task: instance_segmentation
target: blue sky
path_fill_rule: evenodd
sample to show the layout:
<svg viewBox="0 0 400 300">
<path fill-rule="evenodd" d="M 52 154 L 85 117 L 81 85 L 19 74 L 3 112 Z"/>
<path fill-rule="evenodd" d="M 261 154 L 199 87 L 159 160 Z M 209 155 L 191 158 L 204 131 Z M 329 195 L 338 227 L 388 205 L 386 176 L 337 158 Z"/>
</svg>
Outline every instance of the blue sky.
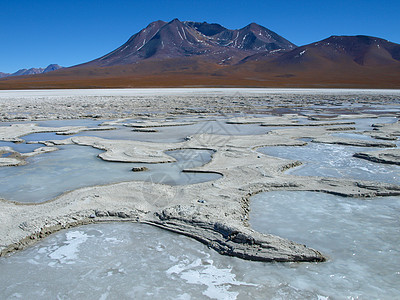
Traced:
<svg viewBox="0 0 400 300">
<path fill-rule="evenodd" d="M 166 1 L 156 0 L 144 1 L 100 0 L 94 1 L 82 0 L 0 0 L 0 58 L 0 72 L 14 72 L 21 68 L 44 67 L 51 63 L 57 63 L 64 66 L 69 66 L 85 62 L 106 54 L 124 43 L 129 37 L 148 25 L 151 21 L 160 20 L 169 21 L 173 19 L 214 22 L 232 29 L 242 28 L 251 22 L 255 22 L 272 30 L 299 46 L 323 39 L 333 35 L 350 35 L 363 34 L 385 38 L 393 42 L 400 43 L 400 0 L 360 0 L 336 1 L 324 0 L 298 1 L 288 0 L 260 1 L 244 0 L 220 1 L 216 0 L 190 1 Z"/>
</svg>

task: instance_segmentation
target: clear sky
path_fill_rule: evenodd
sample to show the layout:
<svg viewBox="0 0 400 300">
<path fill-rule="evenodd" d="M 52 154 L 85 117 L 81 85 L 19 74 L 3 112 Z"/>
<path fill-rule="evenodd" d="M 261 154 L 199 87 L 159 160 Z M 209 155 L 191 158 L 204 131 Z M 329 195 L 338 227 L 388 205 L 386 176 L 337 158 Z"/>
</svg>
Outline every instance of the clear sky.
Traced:
<svg viewBox="0 0 400 300">
<path fill-rule="evenodd" d="M 400 43 L 400 0 L 335 0 L 309 0 L 298 1 L 290 0 L 256 1 L 250 0 L 232 1 L 205 0 L 201 1 L 179 0 L 170 1 L 154 0 L 143 1 L 111 0 L 0 0 L 0 72 L 14 72 L 21 68 L 42 67 L 55 63 L 65 66 L 70 66 L 88 61 L 104 55 L 124 43 L 129 37 L 148 25 L 151 21 L 160 20 L 169 21 L 173 19 L 214 22 L 231 29 L 238 29 L 255 22 L 274 31 L 297 45 L 302 45 L 318 41 L 333 35 L 354 35 L 361 34 L 385 38 L 393 42 Z"/>
</svg>

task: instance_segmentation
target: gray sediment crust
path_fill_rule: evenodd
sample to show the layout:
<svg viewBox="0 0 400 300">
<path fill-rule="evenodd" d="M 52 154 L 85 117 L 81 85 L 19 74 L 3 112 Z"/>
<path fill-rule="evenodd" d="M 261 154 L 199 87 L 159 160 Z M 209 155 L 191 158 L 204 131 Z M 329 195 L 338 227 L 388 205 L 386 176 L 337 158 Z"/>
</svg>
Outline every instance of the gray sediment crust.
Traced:
<svg viewBox="0 0 400 300">
<path fill-rule="evenodd" d="M 369 118 L 377 118 L 377 115 L 373 114 L 366 114 L 361 113 L 357 114 L 342 114 L 335 116 L 326 116 L 328 117 L 321 116 L 315 117 L 315 116 L 308 118 L 311 120 L 319 121 L 336 120 L 356 119 Z"/>
<path fill-rule="evenodd" d="M 150 170 L 146 167 L 142 166 L 143 167 L 133 167 L 132 170 L 134 172 L 141 172 Z"/>
<path fill-rule="evenodd" d="M 371 161 L 379 163 L 389 164 L 400 165 L 400 149 L 389 149 L 387 150 L 378 151 L 370 152 L 359 152 L 354 154 L 353 156 L 359 158 L 365 159 Z"/>
<path fill-rule="evenodd" d="M 335 112 L 335 120 L 359 118 L 362 113 L 361 105 L 367 104 L 363 109 L 369 109 L 372 105 L 393 104 L 399 104 L 399 92 L 395 90 L 362 90 L 318 89 L 314 90 L 274 89 L 164 89 L 141 90 L 129 89 L 111 90 L 103 89 L 99 90 L 25 91 L 4 91 L 0 96 L 0 121 L 30 121 L 48 119 L 80 119 L 84 118 L 121 119 L 126 119 L 146 116 L 161 117 L 187 115 L 208 115 L 216 112 L 225 113 L 258 113 L 281 108 L 293 109 L 310 107 L 314 110 L 326 111 L 333 106 L 342 106 L 345 111 L 348 104 L 359 104 L 358 113 L 354 113 L 353 108 L 348 108 L 349 114 L 339 114 Z M 318 120 L 332 120 L 332 117 L 319 116 Z M 377 115 L 370 114 L 370 118 Z M 322 105 L 323 109 L 316 107 Z"/>
<path fill-rule="evenodd" d="M 141 121 L 143 122 L 131 123 L 125 123 L 124 126 L 128 127 L 139 128 L 137 129 L 144 128 L 164 127 L 180 126 L 184 126 L 191 125 L 195 124 L 195 122 L 173 122 L 157 121 L 159 122 L 153 121 Z"/>
<path fill-rule="evenodd" d="M 16 151 L 15 151 L 10 147 L 0 147 L 0 167 L 11 166 L 16 166 L 25 165 L 26 163 L 26 158 L 49 152 L 57 151 L 59 149 L 56 147 L 40 147 L 31 152 L 27 153 L 20 153 Z M 10 155 L 6 157 L 1 157 L 1 155 L 6 153 Z"/>
<path fill-rule="evenodd" d="M 308 127 L 325 126 L 329 126 L 348 125 L 353 125 L 356 123 L 354 122 L 313 122 L 309 123 L 262 123 L 261 126 L 274 127 L 280 127 L 278 126 L 287 127 Z M 343 128 L 354 128 L 352 127 L 340 127 Z"/>
<path fill-rule="evenodd" d="M 398 122 L 387 124 L 374 124 L 372 125 L 373 129 L 372 131 L 367 131 L 363 133 L 366 134 L 372 137 L 377 139 L 388 140 L 397 140 L 400 135 L 400 123 L 398 120 Z"/>
<path fill-rule="evenodd" d="M 24 123 L 22 124 L 13 124 L 9 126 L 0 126 L 0 141 L 18 142 L 20 143 L 25 141 L 21 137 L 31 134 L 36 133 L 49 133 L 54 132 L 59 135 L 71 135 L 86 131 L 113 130 L 117 128 L 108 126 L 96 127 L 89 128 L 84 126 L 76 126 L 54 127 L 42 127 L 37 125 L 33 123 Z"/>
<path fill-rule="evenodd" d="M 317 143 L 333 144 L 344 145 L 362 147 L 368 147 L 387 148 L 391 148 L 396 147 L 396 144 L 388 142 L 373 141 L 363 140 L 349 139 L 331 136 L 325 136 L 317 138 L 316 138 L 311 141 Z"/>
<path fill-rule="evenodd" d="M 267 117 L 239 117 L 230 119 L 225 122 L 228 124 L 276 124 L 270 126 L 294 126 L 299 123 L 298 122 L 294 120 L 293 116 L 284 116 L 280 117 L 271 116 Z M 270 125 L 266 125 L 264 126 L 268 126 Z"/>
<path fill-rule="evenodd" d="M 157 129 L 149 128 L 136 128 L 131 130 L 134 132 L 140 132 L 151 133 L 158 132 L 158 130 Z"/>
</svg>

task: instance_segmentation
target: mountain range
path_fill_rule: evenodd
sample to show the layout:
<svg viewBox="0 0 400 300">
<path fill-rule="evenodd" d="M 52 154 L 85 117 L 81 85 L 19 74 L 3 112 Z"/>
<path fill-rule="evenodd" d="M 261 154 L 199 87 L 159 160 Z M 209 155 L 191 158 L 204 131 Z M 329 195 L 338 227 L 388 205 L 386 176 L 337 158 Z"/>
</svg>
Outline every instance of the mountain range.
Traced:
<svg viewBox="0 0 400 300">
<path fill-rule="evenodd" d="M 368 36 L 332 36 L 321 41 L 298 47 L 278 34 L 262 26 L 252 23 L 241 29 L 234 30 L 228 29 L 218 24 L 191 22 L 175 19 L 169 22 L 155 21 L 134 35 L 125 43 L 113 51 L 97 59 L 75 66 L 37 75 L 0 78 L 0 89 L 17 88 L 101 88 L 124 87 L 170 87 L 221 86 L 277 87 L 338 87 L 371 88 L 400 88 L 400 45 L 380 38 Z"/>
<path fill-rule="evenodd" d="M 57 70 L 63 68 L 57 64 L 51 64 L 44 68 L 35 68 L 25 69 L 21 69 L 16 72 L 12 73 L 6 73 L 0 72 L 0 78 L 6 77 L 19 76 L 28 75 L 32 75 L 46 73 Z"/>
<path fill-rule="evenodd" d="M 177 19 L 168 23 L 161 21 L 154 22 L 138 33 L 134 35 L 124 44 L 112 52 L 100 58 L 85 64 L 91 66 L 98 66 L 105 67 L 110 66 L 131 64 L 146 60 L 162 60 L 174 58 L 189 57 L 202 57 L 205 61 L 223 64 L 233 64 L 246 57 L 257 53 L 264 52 L 272 53 L 294 49 L 295 45 L 268 29 L 253 23 L 239 30 L 229 30 L 218 24 L 214 24 L 191 22 L 181 22 Z"/>
</svg>

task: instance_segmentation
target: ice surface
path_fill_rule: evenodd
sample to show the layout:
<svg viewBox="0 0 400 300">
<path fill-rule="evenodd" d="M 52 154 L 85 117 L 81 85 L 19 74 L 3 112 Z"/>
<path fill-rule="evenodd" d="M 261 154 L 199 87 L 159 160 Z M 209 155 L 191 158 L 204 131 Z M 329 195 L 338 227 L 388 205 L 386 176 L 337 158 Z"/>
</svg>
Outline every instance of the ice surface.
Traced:
<svg viewBox="0 0 400 300">
<path fill-rule="evenodd" d="M 80 231 L 70 231 L 65 234 L 66 240 L 63 245 L 58 247 L 56 245 L 53 249 L 49 250 L 48 256 L 53 260 L 54 260 L 61 264 L 73 264 L 77 258 L 77 254 L 79 250 L 79 246 L 87 241 L 88 235 Z M 52 262 L 48 264 L 52 266 L 56 263 Z"/>
<path fill-rule="evenodd" d="M 154 128 L 159 132 L 152 132 L 148 133 L 144 132 L 135 132 L 129 127 L 119 127 L 118 130 L 106 131 L 83 132 L 76 135 L 80 136 L 94 136 L 102 138 L 111 139 L 133 140 L 155 142 L 182 142 L 188 136 L 204 133 L 222 135 L 241 135 L 264 134 L 270 129 L 252 124 L 239 125 L 235 124 L 226 124 L 224 119 L 215 119 L 217 120 L 202 121 L 193 125 L 162 127 Z M 183 121 L 179 119 L 175 121 Z M 28 135 L 27 138 L 32 139 Z"/>
<path fill-rule="evenodd" d="M 13 148 L 13 150 L 21 153 L 25 153 L 32 152 L 36 149 L 45 146 L 41 144 L 35 144 L 17 143 L 0 141 L 0 147 L 9 147 Z"/>
<path fill-rule="evenodd" d="M 400 166 L 380 164 L 353 157 L 353 154 L 357 152 L 378 150 L 377 148 L 365 147 L 356 147 L 331 144 L 310 143 L 305 146 L 285 147 L 281 146 L 273 147 L 264 147 L 259 149 L 259 151 L 268 155 L 288 159 L 301 161 L 303 165 L 294 169 L 290 169 L 288 173 L 293 175 L 308 176 L 317 176 L 347 178 L 376 181 L 399 184 L 400 180 Z"/>
<path fill-rule="evenodd" d="M 102 299 L 150 298 L 155 299 L 197 299 L 202 298 L 223 299 L 395 299 L 400 293 L 400 253 L 398 247 L 400 240 L 400 197 L 369 199 L 343 198 L 322 193 L 300 192 L 271 192 L 257 195 L 251 201 L 250 224 L 258 231 L 276 234 L 320 250 L 330 258 L 326 263 L 296 263 L 274 264 L 251 262 L 220 255 L 194 240 L 145 225 L 131 223 L 91 225 L 60 232 L 40 242 L 35 246 L 0 260 L 0 299 L 81 299 L 85 298 Z M 145 180 L 149 174 L 156 174 L 162 183 L 184 184 L 192 181 L 179 172 L 182 167 L 188 167 L 187 163 L 152 165 L 149 173 L 134 173 L 130 171 L 135 164 L 128 164 L 104 162 L 95 157 L 100 151 L 90 147 L 76 146 L 62 146 L 61 150 L 31 158 L 27 166 L 0 169 L 0 195 L 24 195 L 28 194 L 42 201 L 68 189 L 76 189 L 84 178 L 86 185 L 104 184 L 95 176 L 106 172 L 113 176 L 114 180 Z M 260 150 L 272 155 L 305 161 L 307 165 L 293 170 L 291 174 L 343 177 L 399 183 L 399 168 L 352 158 L 354 152 L 375 149 L 313 143 L 304 147 L 271 147 Z M 188 133 L 198 132 L 197 124 L 173 128 L 162 128 L 158 136 L 177 141 Z M 110 94 L 125 95 L 155 92 L 146 90 L 89 90 L 78 92 L 97 95 Z M 193 154 L 189 163 L 201 164 L 208 160 L 210 153 L 199 152 Z M 260 127 L 240 125 L 240 132 L 269 129 Z M 41 91 L 20 91 L 21 96 L 40 96 Z M 369 128 L 371 120 L 362 120 L 357 123 L 358 129 Z M 184 89 L 159 90 L 170 94 L 188 93 Z M 57 91 L 48 92 L 57 95 L 73 95 L 75 91 Z M 135 133 L 137 139 L 158 135 Z M 210 174 L 192 174 L 205 177 L 197 180 L 210 180 Z M 187 156 L 175 151 L 172 155 L 178 158 Z M 118 134 L 128 136 L 132 132 L 120 130 Z M 312 90 L 313 93 L 330 93 L 326 90 Z M 6 98 L 7 92 L 0 91 L 0 98 Z M 219 89 L 207 89 L 211 92 L 224 93 Z M 357 90 L 341 92 L 358 94 Z M 252 90 L 255 94 L 266 89 Z M 297 90 L 284 90 L 289 94 Z M 51 126 L 59 123 L 42 123 Z M 382 119 L 372 119 L 379 124 Z M 311 92 L 302 89 L 299 93 Z M 387 91 L 396 94 L 400 91 Z"/>
<path fill-rule="evenodd" d="M 278 264 L 251 262 L 218 254 L 204 245 L 186 237 L 146 225 L 127 223 L 88 225 L 55 234 L 35 246 L 5 258 L 0 258 L 0 298 L 7 299 L 17 293 L 23 298 L 36 298 L 40 297 L 70 299 L 89 297 L 96 299 L 148 298 L 157 299 L 367 299 L 394 299 L 399 295 L 400 253 L 398 246 L 400 242 L 400 222 L 398 216 L 400 209 L 400 197 L 380 198 L 365 200 L 339 197 L 322 193 L 302 192 L 269 192 L 252 197 L 250 223 L 258 231 L 277 234 L 323 251 L 330 259 L 324 263 L 286 263 Z M 64 263 L 59 261 L 58 257 L 65 258 Z"/>
<path fill-rule="evenodd" d="M 230 264 L 240 260 L 220 256 L 194 240 L 146 225 L 123 223 L 125 224 L 106 224 L 85 226 L 71 230 L 58 233 L 43 241 L 38 245 L 7 258 L 0 258 L 0 298 L 6 299 L 18 292 L 22 297 L 32 299 L 42 294 L 49 299 L 55 298 L 70 299 L 83 298 L 88 295 L 93 299 L 124 299 L 128 298 L 177 299 L 197 299 L 201 298 L 218 299 L 236 299 L 242 289 L 256 289 L 258 285 L 235 278 L 243 276 L 235 272 Z"/>
<path fill-rule="evenodd" d="M 329 257 L 329 261 L 321 264 L 291 264 L 278 266 L 273 272 L 295 289 L 313 291 L 324 296 L 329 296 L 333 299 L 356 299 L 373 298 L 390 299 L 400 294 L 400 288 L 397 282 L 400 278 L 400 252 L 397 246 L 400 242 L 400 197 L 366 199 L 343 198 L 329 194 L 310 192 L 291 192 L 287 191 L 263 193 L 252 197 L 250 222 L 254 229 L 263 232 L 276 234 L 320 250 Z"/>
<path fill-rule="evenodd" d="M 0 197 L 20 202 L 42 202 L 53 198 L 69 190 L 74 190 L 81 187 L 99 185 L 132 180 L 158 182 L 173 185 L 182 185 L 219 179 L 222 175 L 211 173 L 181 173 L 183 169 L 193 168 L 202 165 L 210 160 L 212 151 L 188 149 L 168 152 L 168 154 L 178 159 L 177 163 L 159 164 L 146 164 L 106 162 L 96 156 L 103 151 L 84 146 L 69 145 L 60 147 L 59 151 L 39 155 L 28 159 L 28 164 L 17 167 L 0 167 Z M 143 172 L 131 172 L 132 168 L 145 166 L 150 170 Z"/>
</svg>

